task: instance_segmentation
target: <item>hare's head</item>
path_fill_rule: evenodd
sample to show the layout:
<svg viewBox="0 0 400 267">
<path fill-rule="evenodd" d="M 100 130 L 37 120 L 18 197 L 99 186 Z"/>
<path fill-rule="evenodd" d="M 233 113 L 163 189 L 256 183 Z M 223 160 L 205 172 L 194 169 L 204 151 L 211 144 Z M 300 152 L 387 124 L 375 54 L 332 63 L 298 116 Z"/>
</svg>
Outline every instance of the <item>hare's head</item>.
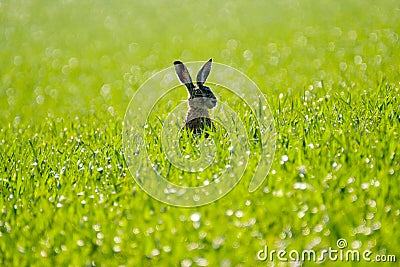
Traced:
<svg viewBox="0 0 400 267">
<path fill-rule="evenodd" d="M 181 82 L 184 83 L 189 93 L 189 106 L 198 108 L 211 109 L 216 106 L 217 100 L 215 96 L 209 87 L 205 86 L 204 84 L 209 74 L 211 69 L 212 59 L 211 59 L 205 63 L 199 71 L 196 78 L 196 85 L 193 84 L 191 77 L 185 65 L 180 61 L 175 61 L 174 64 L 177 75 Z"/>
</svg>

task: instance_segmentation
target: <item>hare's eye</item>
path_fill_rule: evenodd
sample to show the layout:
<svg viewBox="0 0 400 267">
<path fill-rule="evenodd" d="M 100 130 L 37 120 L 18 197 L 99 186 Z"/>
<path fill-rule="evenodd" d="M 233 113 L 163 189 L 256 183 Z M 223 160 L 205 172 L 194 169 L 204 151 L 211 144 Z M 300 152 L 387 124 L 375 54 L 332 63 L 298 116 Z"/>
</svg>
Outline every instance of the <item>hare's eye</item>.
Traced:
<svg viewBox="0 0 400 267">
<path fill-rule="evenodd" d="M 196 89 L 198 90 L 195 90 L 195 95 L 202 95 L 202 93 L 200 89 Z"/>
</svg>

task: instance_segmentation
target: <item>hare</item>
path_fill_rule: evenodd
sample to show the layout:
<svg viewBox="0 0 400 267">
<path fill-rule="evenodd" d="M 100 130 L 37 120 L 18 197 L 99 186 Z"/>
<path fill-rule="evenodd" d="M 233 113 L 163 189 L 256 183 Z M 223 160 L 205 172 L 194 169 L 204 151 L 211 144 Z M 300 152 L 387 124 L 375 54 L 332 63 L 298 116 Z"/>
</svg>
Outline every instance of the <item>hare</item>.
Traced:
<svg viewBox="0 0 400 267">
<path fill-rule="evenodd" d="M 179 79 L 186 87 L 189 93 L 188 106 L 188 110 L 182 127 L 187 129 L 196 135 L 201 135 L 205 127 L 215 131 L 215 125 L 210 118 L 208 110 L 213 108 L 217 105 L 217 100 L 210 88 L 204 85 L 205 82 L 210 73 L 212 62 L 212 58 L 202 66 L 197 75 L 196 80 L 196 85 L 193 84 L 191 77 L 187 68 L 181 61 L 175 61 L 174 66 Z M 207 132 L 204 137 L 208 137 Z"/>
</svg>

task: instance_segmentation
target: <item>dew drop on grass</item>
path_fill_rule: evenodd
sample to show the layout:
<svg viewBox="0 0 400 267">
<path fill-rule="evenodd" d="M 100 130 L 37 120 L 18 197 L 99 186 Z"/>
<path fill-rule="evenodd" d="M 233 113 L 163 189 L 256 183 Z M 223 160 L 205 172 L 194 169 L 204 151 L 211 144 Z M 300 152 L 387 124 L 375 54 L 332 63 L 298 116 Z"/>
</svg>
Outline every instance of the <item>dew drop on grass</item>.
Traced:
<svg viewBox="0 0 400 267">
<path fill-rule="evenodd" d="M 314 228 L 314 232 L 317 232 L 318 233 L 322 231 L 323 230 L 323 226 L 321 224 L 317 224 Z"/>
<path fill-rule="evenodd" d="M 275 190 L 272 192 L 273 196 L 279 197 L 283 197 L 283 193 L 282 189 L 278 189 L 280 190 Z"/>
<path fill-rule="evenodd" d="M 297 214 L 298 218 L 302 219 L 300 218 L 303 218 L 305 216 L 305 212 L 303 211 L 298 212 L 298 216 Z"/>
<path fill-rule="evenodd" d="M 43 95 L 38 95 L 36 98 L 37 105 L 38 104 L 43 104 L 45 99 Z"/>
<path fill-rule="evenodd" d="M 190 217 L 191 221 L 194 222 L 199 222 L 201 218 L 201 215 L 200 214 L 196 212 L 197 213 L 193 213 Z"/>
<path fill-rule="evenodd" d="M 293 186 L 293 188 L 299 190 L 303 190 L 307 189 L 307 184 L 304 182 L 296 182 Z"/>
<path fill-rule="evenodd" d="M 77 58 L 73 57 L 69 59 L 68 63 L 70 67 L 70 68 L 74 68 L 78 67 L 79 63 L 79 60 Z"/>
<path fill-rule="evenodd" d="M 22 246 L 18 245 L 17 248 L 20 253 L 25 253 L 25 250 Z M 1 234 L 0 236 L 1 238 Z"/>
<path fill-rule="evenodd" d="M 193 228 L 197 230 L 198 229 L 200 228 L 200 222 L 193 222 Z"/>
<path fill-rule="evenodd" d="M 253 56 L 253 53 L 249 50 L 245 50 L 243 54 L 243 56 L 247 61 L 251 61 Z"/>
<path fill-rule="evenodd" d="M 115 112 L 114 107 L 110 106 L 107 108 L 107 111 L 111 114 L 109 115 L 114 116 L 115 114 Z"/>
<path fill-rule="evenodd" d="M 208 266 L 208 262 L 207 259 L 203 258 L 199 258 L 195 260 L 196 264 L 199 266 Z"/>
<path fill-rule="evenodd" d="M 228 210 L 224 213 L 228 216 L 232 216 L 234 212 L 232 211 L 234 210 L 229 210 L 231 209 Z"/>
<path fill-rule="evenodd" d="M 121 238 L 119 236 L 115 236 L 114 239 L 113 239 L 116 244 L 122 243 L 121 242 Z"/>
<path fill-rule="evenodd" d="M 212 245 L 213 249 L 217 250 L 218 249 L 223 245 L 224 241 L 225 240 L 221 237 L 219 237 L 215 238 L 212 242 Z"/>
<path fill-rule="evenodd" d="M 305 174 L 306 172 L 306 166 L 305 165 L 301 165 L 297 168 L 301 174 Z"/>
<path fill-rule="evenodd" d="M 279 62 L 279 57 L 275 56 L 271 56 L 269 62 L 269 64 L 273 66 L 277 66 Z"/>
<path fill-rule="evenodd" d="M 354 249 L 358 249 L 361 248 L 362 242 L 358 240 L 356 240 L 351 243 L 351 247 Z"/>
<path fill-rule="evenodd" d="M 363 60 L 361 56 L 357 55 L 354 57 L 354 62 L 357 66 L 358 65 L 362 64 Z"/>
<path fill-rule="evenodd" d="M 185 259 L 181 261 L 181 267 L 188 267 L 192 266 L 192 262 L 193 264 L 192 260 L 188 259 Z"/>
<path fill-rule="evenodd" d="M 375 208 L 376 206 L 376 201 L 375 200 L 371 200 L 371 199 L 367 201 L 367 203 L 370 207 Z"/>
<path fill-rule="evenodd" d="M 94 231 L 99 232 L 101 228 L 102 227 L 98 224 L 94 224 L 96 225 L 92 225 L 94 226 L 92 227 Z"/>
<path fill-rule="evenodd" d="M 238 218 L 242 218 L 244 214 L 243 211 L 239 210 L 235 212 L 235 216 Z"/>
<path fill-rule="evenodd" d="M 362 71 L 366 71 L 367 67 L 367 64 L 366 63 L 362 63 L 360 68 Z"/>
<path fill-rule="evenodd" d="M 47 252 L 43 250 L 41 252 L 41 256 L 43 257 L 47 257 Z"/>
<path fill-rule="evenodd" d="M 190 242 L 187 246 L 187 250 L 191 251 L 199 248 L 199 244 L 195 242 Z"/>
<path fill-rule="evenodd" d="M 14 59 L 14 65 L 16 66 L 20 66 L 22 63 L 22 57 L 20 56 L 15 56 Z"/>
<path fill-rule="evenodd" d="M 347 64 L 345 62 L 341 62 L 340 64 L 339 62 L 339 68 L 341 71 L 345 71 L 347 68 Z"/>
<path fill-rule="evenodd" d="M 380 229 L 381 227 L 381 223 L 379 222 L 374 222 L 372 225 L 372 230 L 374 230 L 375 231 Z"/>
<path fill-rule="evenodd" d="M 151 255 L 152 257 L 156 257 L 156 256 L 160 255 L 160 251 L 156 248 L 151 251 Z"/>
<path fill-rule="evenodd" d="M 228 49 L 232 50 L 236 50 L 238 45 L 238 43 L 235 39 L 231 39 L 229 40 L 228 40 L 226 45 Z"/>
<path fill-rule="evenodd" d="M 302 231 L 303 235 L 307 236 L 308 235 L 310 234 L 310 228 L 309 227 L 305 227 Z"/>
<path fill-rule="evenodd" d="M 374 62 L 376 65 L 380 65 L 382 61 L 382 56 L 380 55 L 376 55 L 374 58 Z"/>
<path fill-rule="evenodd" d="M 367 213 L 365 218 L 368 220 L 369 220 L 373 219 L 375 215 L 373 214 L 375 213 L 370 213 L 372 212 L 368 213 Z"/>
<path fill-rule="evenodd" d="M 163 251 L 167 253 L 171 252 L 171 247 L 169 246 L 163 246 Z"/>
<path fill-rule="evenodd" d="M 352 30 L 348 32 L 348 38 L 351 40 L 355 41 L 357 38 L 357 32 L 354 30 Z"/>
<path fill-rule="evenodd" d="M 369 35 L 369 40 L 373 42 L 376 42 L 378 40 L 378 36 L 377 33 L 373 32 L 372 31 Z"/>
<path fill-rule="evenodd" d="M 100 94 L 104 97 L 110 96 L 109 95 L 111 91 L 111 86 L 108 84 L 104 84 L 101 89 L 100 92 Z"/>
<path fill-rule="evenodd" d="M 368 189 L 370 185 L 370 183 L 369 182 L 365 182 L 361 184 L 361 188 L 364 190 Z"/>
</svg>

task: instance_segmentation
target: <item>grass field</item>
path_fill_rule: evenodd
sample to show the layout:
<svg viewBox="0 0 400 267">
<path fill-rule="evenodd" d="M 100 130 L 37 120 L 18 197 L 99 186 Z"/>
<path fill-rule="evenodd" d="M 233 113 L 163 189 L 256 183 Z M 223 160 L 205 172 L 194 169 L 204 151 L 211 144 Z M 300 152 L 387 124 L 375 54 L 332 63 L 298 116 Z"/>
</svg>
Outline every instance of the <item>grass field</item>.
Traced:
<svg viewBox="0 0 400 267">
<path fill-rule="evenodd" d="M 270 249 L 291 251 L 337 249 L 337 239 L 345 238 L 349 249 L 372 252 L 371 260 L 377 255 L 395 255 L 397 262 L 383 262 L 381 266 L 398 266 L 400 259 L 400 140 L 399 136 L 400 116 L 400 5 L 398 0 L 373 1 L 369 0 L 331 1 L 292 0 L 255 2 L 237 1 L 131 1 L 22 1 L 0 1 L 0 266 L 276 266 L 317 265 L 311 261 L 300 262 L 258 261 L 256 253 L 266 246 Z M 211 57 L 216 61 L 236 68 L 250 77 L 265 95 L 273 114 L 277 133 L 275 157 L 267 180 L 257 191 L 249 193 L 245 178 L 226 196 L 212 204 L 195 208 L 180 208 L 167 205 L 151 198 L 138 186 L 128 170 L 123 151 L 122 136 L 124 115 L 130 100 L 141 85 L 155 73 L 171 66 L 173 61 L 206 61 Z M 374 266 L 378 263 L 335 261 L 326 261 L 323 266 Z M 150 134 L 148 148 L 153 150 L 152 159 L 159 157 L 159 145 Z M 199 181 L 186 180 L 171 176 L 171 182 L 189 184 L 205 182 L 200 173 Z M 211 169 L 203 174 L 208 176 L 226 164 L 224 157 Z M 248 165 L 253 166 L 258 157 L 252 157 Z M 246 112 L 245 107 L 238 107 L 238 112 Z M 163 109 L 157 115 L 164 116 Z"/>
</svg>

